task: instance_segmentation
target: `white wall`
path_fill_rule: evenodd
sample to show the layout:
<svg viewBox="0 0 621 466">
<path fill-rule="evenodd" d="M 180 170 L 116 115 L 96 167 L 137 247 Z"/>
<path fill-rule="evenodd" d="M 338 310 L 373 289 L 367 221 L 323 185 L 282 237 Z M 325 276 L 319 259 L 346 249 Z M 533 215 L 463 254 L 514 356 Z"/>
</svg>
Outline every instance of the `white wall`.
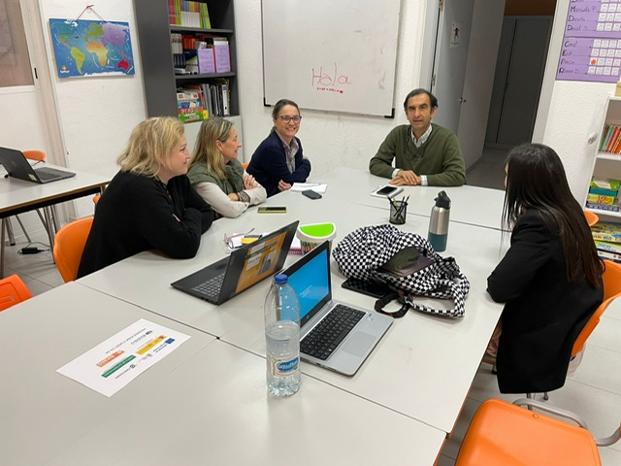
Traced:
<svg viewBox="0 0 621 466">
<path fill-rule="evenodd" d="M 469 45 L 466 72 L 462 96 L 467 100 L 462 106 L 459 122 L 458 134 L 467 169 L 481 157 L 484 144 L 495 73 L 496 64 L 504 14 L 504 1 L 492 0 L 475 0 Z"/>
<path fill-rule="evenodd" d="M 49 30 L 48 18 L 76 18 L 87 4 L 83 1 L 71 0 L 39 0 L 49 62 L 52 73 L 52 81 L 57 103 L 57 109 L 65 144 L 67 166 L 73 169 L 112 176 L 118 169 L 116 159 L 123 149 L 134 126 L 146 117 L 140 58 L 133 8 L 133 3 L 129 0 L 110 0 L 98 3 L 94 7 L 96 12 L 107 20 L 129 22 L 136 73 L 129 77 L 119 77 L 115 76 L 59 79 L 55 73 L 55 64 Z M 93 211 L 90 199 L 78 201 L 78 216 L 85 215 Z M 99 19 L 94 15 L 86 13 L 81 19 Z"/>
<path fill-rule="evenodd" d="M 559 155 L 563 161 L 569 183 L 575 197 L 581 202 L 585 199 L 586 188 L 590 181 L 597 142 L 588 143 L 590 136 L 601 133 L 607 96 L 615 93 L 615 84 L 560 81 L 555 81 L 556 71 L 568 8 L 569 0 L 558 0 L 555 15 L 550 47 L 536 124 L 534 139 L 552 147 Z"/>
<path fill-rule="evenodd" d="M 425 11 L 425 2 L 418 0 L 402 0 L 401 11 L 395 94 L 395 119 L 390 119 L 306 110 L 302 109 L 303 119 L 299 134 L 306 156 L 310 158 L 313 169 L 311 177 L 318 177 L 335 167 L 343 165 L 367 169 L 369 160 L 375 153 L 379 145 L 392 127 L 406 122 L 402 105 L 403 99 L 408 92 L 419 85 Z M 261 19 L 260 0 L 235 0 L 236 32 L 241 114 L 243 121 L 245 154 L 248 159 L 258 144 L 267 136 L 272 125 L 270 108 L 263 107 Z"/>
</svg>

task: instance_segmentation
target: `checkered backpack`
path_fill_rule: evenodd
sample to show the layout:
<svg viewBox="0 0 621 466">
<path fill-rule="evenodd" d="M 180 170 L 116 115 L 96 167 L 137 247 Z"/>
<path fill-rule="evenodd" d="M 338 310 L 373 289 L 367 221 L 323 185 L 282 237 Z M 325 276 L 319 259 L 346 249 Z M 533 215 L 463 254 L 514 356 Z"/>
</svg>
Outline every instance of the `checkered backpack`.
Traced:
<svg viewBox="0 0 621 466">
<path fill-rule="evenodd" d="M 382 225 L 362 227 L 347 235 L 334 249 L 332 254 L 344 276 L 365 280 L 376 280 L 387 284 L 392 288 L 398 290 L 398 299 L 403 306 L 399 312 L 391 314 L 396 317 L 402 317 L 409 308 L 423 312 L 445 317 L 458 318 L 464 316 L 464 303 L 470 288 L 469 281 L 460 271 L 455 259 L 451 257 L 443 258 L 437 253 L 426 239 L 415 233 L 402 232 L 392 225 Z M 434 261 L 430 265 L 404 277 L 378 270 L 381 266 L 387 262 L 397 253 L 405 248 L 414 246 L 420 253 Z M 426 297 L 452 300 L 455 306 L 448 310 L 429 307 L 415 302 L 415 297 Z M 379 312 L 383 312 L 383 307 L 397 295 L 393 295 L 377 302 L 375 307 Z"/>
</svg>

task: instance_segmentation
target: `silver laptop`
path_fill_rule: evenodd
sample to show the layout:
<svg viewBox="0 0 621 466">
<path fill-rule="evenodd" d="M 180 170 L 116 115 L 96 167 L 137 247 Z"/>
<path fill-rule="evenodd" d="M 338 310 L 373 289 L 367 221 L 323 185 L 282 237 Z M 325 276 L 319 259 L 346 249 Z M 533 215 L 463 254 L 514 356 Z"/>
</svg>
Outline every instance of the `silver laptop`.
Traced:
<svg viewBox="0 0 621 466">
<path fill-rule="evenodd" d="M 325 368 L 350 376 L 354 375 L 392 324 L 393 318 L 333 300 L 331 283 L 329 242 L 324 242 L 304 256 L 284 272 L 288 277 L 288 282 L 296 292 L 300 305 L 301 332 L 300 350 L 302 359 Z"/>
<path fill-rule="evenodd" d="M 35 183 L 42 184 L 68 178 L 74 177 L 76 173 L 46 167 L 35 169 L 32 167 L 22 152 L 18 150 L 8 148 L 0 147 L 0 164 L 2 164 L 10 177 L 16 178 Z"/>
</svg>

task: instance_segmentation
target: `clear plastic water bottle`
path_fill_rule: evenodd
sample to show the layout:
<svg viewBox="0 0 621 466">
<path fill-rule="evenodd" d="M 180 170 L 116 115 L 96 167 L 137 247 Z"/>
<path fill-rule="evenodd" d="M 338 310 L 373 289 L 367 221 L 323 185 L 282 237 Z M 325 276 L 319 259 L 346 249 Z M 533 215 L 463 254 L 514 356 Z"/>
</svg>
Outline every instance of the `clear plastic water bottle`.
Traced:
<svg viewBox="0 0 621 466">
<path fill-rule="evenodd" d="M 274 281 L 266 299 L 264 308 L 265 316 L 266 351 L 267 373 L 267 385 L 269 394 L 276 397 L 283 397 L 293 395 L 298 391 L 301 380 L 299 362 L 299 346 L 300 334 L 299 303 L 295 292 L 291 286 L 287 284 L 288 278 L 285 274 L 279 274 L 274 277 Z"/>
</svg>

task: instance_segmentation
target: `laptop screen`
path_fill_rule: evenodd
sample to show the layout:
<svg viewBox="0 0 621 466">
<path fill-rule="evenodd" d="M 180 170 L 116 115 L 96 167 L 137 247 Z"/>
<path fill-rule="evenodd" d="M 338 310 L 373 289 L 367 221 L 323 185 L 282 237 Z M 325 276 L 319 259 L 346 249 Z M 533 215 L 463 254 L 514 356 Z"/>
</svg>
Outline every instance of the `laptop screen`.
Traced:
<svg viewBox="0 0 621 466">
<path fill-rule="evenodd" d="M 289 275 L 288 282 L 292 287 L 296 293 L 300 304 L 300 320 L 303 325 L 311 316 L 309 313 L 322 301 L 329 297 L 330 293 L 329 260 L 329 249 L 326 247 L 299 268 Z M 313 255 L 312 252 L 308 255 Z"/>
</svg>

